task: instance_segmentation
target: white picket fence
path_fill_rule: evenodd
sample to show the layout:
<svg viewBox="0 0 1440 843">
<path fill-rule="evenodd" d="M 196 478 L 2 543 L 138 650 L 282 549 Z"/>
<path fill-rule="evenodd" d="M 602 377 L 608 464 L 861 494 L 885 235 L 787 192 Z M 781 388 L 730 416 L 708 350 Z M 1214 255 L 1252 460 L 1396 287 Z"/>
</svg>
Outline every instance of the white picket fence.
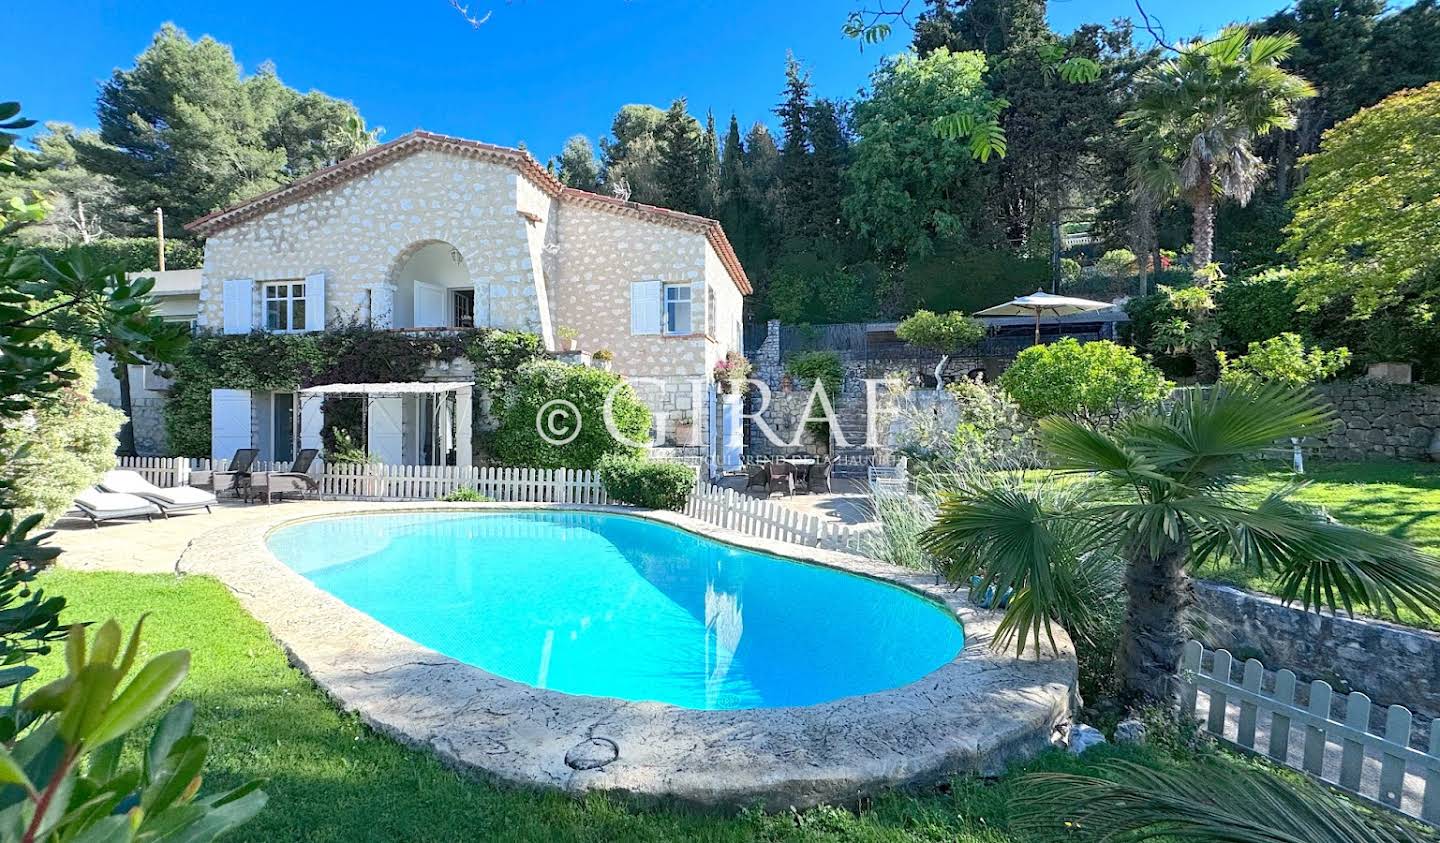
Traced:
<svg viewBox="0 0 1440 843">
<path fill-rule="evenodd" d="M 1428 752 L 1411 747 L 1412 712 L 1397 704 L 1384 709 L 1383 731 L 1372 730 L 1372 700 L 1357 691 L 1343 696 L 1343 720 L 1332 719 L 1332 708 L 1338 697 L 1330 685 L 1321 680 L 1310 681 L 1304 705 L 1297 701 L 1297 676 L 1285 668 L 1272 673 L 1254 658 L 1244 662 L 1240 682 L 1233 681 L 1234 658 L 1227 650 L 1208 651 L 1197 641 L 1186 644 L 1179 671 L 1182 712 L 1191 717 L 1203 716 L 1204 729 L 1227 742 L 1299 770 L 1355 796 L 1408 814 L 1432 825 L 1440 825 L 1440 717 L 1430 723 Z M 1209 668 L 1205 669 L 1207 652 L 1211 656 Z"/>
<path fill-rule="evenodd" d="M 588 470 L 487 467 L 422 466 L 377 464 L 344 464 L 324 465 L 317 462 L 310 473 L 320 481 L 320 496 L 330 499 L 435 500 L 462 488 L 473 489 L 494 501 L 597 504 L 608 504 L 608 497 L 597 474 Z M 120 467 L 136 471 L 157 486 L 184 485 L 194 470 L 224 470 L 229 461 L 179 458 L 129 457 L 120 459 Z M 289 463 L 256 463 L 254 471 L 284 471 L 289 469 Z"/>
<path fill-rule="evenodd" d="M 723 528 L 735 530 L 752 536 L 789 542 L 809 546 L 820 546 L 832 549 L 855 549 L 858 543 L 855 533 L 845 525 L 829 522 L 770 501 L 754 498 L 738 493 L 733 489 L 720 487 L 701 480 L 683 511 L 687 515 Z"/>
</svg>

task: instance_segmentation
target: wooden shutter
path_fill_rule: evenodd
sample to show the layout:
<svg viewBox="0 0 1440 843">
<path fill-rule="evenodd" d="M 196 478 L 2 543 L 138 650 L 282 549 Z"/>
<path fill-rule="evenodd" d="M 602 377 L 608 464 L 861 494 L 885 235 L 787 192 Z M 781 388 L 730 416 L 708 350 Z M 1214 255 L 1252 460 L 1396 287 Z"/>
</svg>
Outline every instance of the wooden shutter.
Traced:
<svg viewBox="0 0 1440 843">
<path fill-rule="evenodd" d="M 414 296 L 413 327 L 446 327 L 445 308 L 445 290 L 437 285 L 416 281 L 414 285 Z"/>
<path fill-rule="evenodd" d="M 663 284 L 659 281 L 643 281 L 631 283 L 631 301 L 632 335 L 657 335 L 661 333 L 663 309 Z"/>
<path fill-rule="evenodd" d="M 404 464 L 403 419 L 403 396 L 366 396 L 369 403 L 368 411 L 367 448 L 369 453 L 381 462 L 388 464 Z"/>
<path fill-rule="evenodd" d="M 323 426 L 323 397 L 319 395 L 308 395 L 301 394 L 299 398 L 300 406 L 300 445 L 301 449 L 310 448 L 319 449 L 323 448 L 321 433 Z"/>
<path fill-rule="evenodd" d="M 305 281 L 305 331 L 323 331 L 326 325 L 325 276 L 322 272 L 306 276 Z"/>
<path fill-rule="evenodd" d="M 253 309 L 254 281 L 249 279 L 233 279 L 224 281 L 222 302 L 223 312 L 223 330 L 225 334 L 245 334 L 250 332 L 254 326 Z"/>
<path fill-rule="evenodd" d="M 211 399 L 212 459 L 230 459 L 238 449 L 252 447 L 251 429 L 252 421 L 252 396 L 250 390 L 224 389 L 213 389 Z"/>
</svg>

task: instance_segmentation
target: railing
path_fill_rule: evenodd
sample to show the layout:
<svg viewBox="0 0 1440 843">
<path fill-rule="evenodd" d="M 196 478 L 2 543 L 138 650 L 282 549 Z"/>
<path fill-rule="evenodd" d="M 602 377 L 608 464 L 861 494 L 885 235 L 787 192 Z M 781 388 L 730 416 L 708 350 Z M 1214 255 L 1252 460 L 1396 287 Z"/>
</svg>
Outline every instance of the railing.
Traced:
<svg viewBox="0 0 1440 843">
<path fill-rule="evenodd" d="M 1372 730 L 1372 718 L 1379 714 L 1365 694 L 1357 692 L 1337 696 L 1329 684 L 1321 680 L 1310 681 L 1304 704 L 1297 700 L 1297 677 L 1289 669 L 1270 673 L 1258 660 L 1245 660 L 1239 684 L 1231 678 L 1235 660 L 1227 650 L 1212 651 L 1209 670 L 1204 669 L 1207 651 L 1198 641 L 1186 644 L 1180 665 L 1181 709 L 1188 717 L 1200 717 L 1202 701 L 1205 730 L 1227 742 L 1299 770 L 1362 799 L 1388 807 L 1435 825 L 1440 825 L 1440 718 L 1430 722 L 1428 752 L 1411 747 L 1412 713 L 1400 705 L 1391 705 L 1383 711 L 1383 731 Z M 1339 696 L 1343 696 L 1343 721 L 1331 716 Z"/>
<path fill-rule="evenodd" d="M 751 497 L 703 481 L 697 485 L 683 511 L 687 515 L 723 528 L 735 530 L 751 536 L 831 549 L 852 550 L 858 548 L 858 537 L 849 526 L 827 521 L 772 502 Z"/>
<path fill-rule="evenodd" d="M 343 464 L 325 465 L 317 462 L 309 474 L 319 480 L 321 497 L 341 499 L 435 500 L 463 488 L 472 489 L 493 500 L 507 502 L 606 504 L 609 499 L 597 474 L 587 470 L 492 467 L 417 466 L 380 464 Z M 136 471 L 151 482 L 161 486 L 184 485 L 193 471 L 226 469 L 229 461 L 179 458 L 129 457 L 119 459 L 120 467 Z M 258 462 L 254 471 L 287 471 L 291 465 L 285 462 Z"/>
</svg>

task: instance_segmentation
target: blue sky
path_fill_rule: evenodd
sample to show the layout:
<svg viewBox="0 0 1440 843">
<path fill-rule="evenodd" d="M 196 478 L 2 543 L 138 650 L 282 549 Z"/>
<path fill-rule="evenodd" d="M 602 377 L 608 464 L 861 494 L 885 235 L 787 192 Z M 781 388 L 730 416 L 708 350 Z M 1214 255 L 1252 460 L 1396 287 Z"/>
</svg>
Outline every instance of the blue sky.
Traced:
<svg viewBox="0 0 1440 843">
<path fill-rule="evenodd" d="M 862 51 L 839 30 L 854 0 L 468 0 L 471 14 L 494 11 L 486 25 L 473 30 L 445 0 L 249 0 L 240 4 L 154 0 L 107 2 L 21 2 L 6 8 L 7 43 L 26 48 L 0 51 L 0 99 L 20 99 L 28 116 L 93 127 L 96 87 L 116 67 L 129 67 L 162 22 L 173 21 L 195 38 L 207 33 L 232 46 L 247 72 L 270 59 L 288 84 L 301 90 L 316 89 L 355 102 L 372 126 L 383 126 L 389 139 L 417 127 L 507 145 L 524 140 L 540 159 L 556 153 L 569 135 L 580 131 L 593 139 L 606 132 L 615 109 L 628 102 L 650 102 L 664 107 L 676 96 L 688 96 L 694 114 L 713 108 L 722 131 L 732 110 L 746 127 L 757 119 L 774 123 L 770 110 L 779 98 L 786 50 L 792 50 L 811 70 L 816 91 L 823 96 L 850 97 L 862 86 L 882 53 L 902 50 L 909 33 L 897 33 L 888 44 Z M 1146 10 L 1163 21 L 1170 37 L 1213 30 L 1230 21 L 1261 17 L 1285 5 L 1283 0 L 1146 0 Z M 1054 27 L 1066 32 L 1083 22 L 1135 15 L 1133 0 L 1052 0 L 1050 14 Z"/>
</svg>

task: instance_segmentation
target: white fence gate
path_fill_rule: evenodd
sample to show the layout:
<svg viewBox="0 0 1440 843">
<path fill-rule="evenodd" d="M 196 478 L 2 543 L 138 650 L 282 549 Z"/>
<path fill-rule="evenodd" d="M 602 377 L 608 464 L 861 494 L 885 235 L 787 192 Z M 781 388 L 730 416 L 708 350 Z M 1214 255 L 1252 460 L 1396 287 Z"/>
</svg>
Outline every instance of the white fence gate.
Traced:
<svg viewBox="0 0 1440 843">
<path fill-rule="evenodd" d="M 827 521 L 769 501 L 754 498 L 702 481 L 696 487 L 683 511 L 687 515 L 723 528 L 732 529 L 755 537 L 779 540 L 809 546 L 821 546 L 832 549 L 855 549 L 858 543 L 854 532 L 847 526 Z"/>
<path fill-rule="evenodd" d="M 1372 700 L 1358 691 L 1344 695 L 1344 720 L 1331 718 L 1337 696 L 1330 685 L 1321 680 L 1310 681 L 1304 706 L 1297 702 L 1297 676 L 1290 670 L 1269 671 L 1255 659 L 1244 661 L 1240 683 L 1233 681 L 1234 658 L 1227 650 L 1208 651 L 1198 642 L 1190 641 L 1184 649 L 1180 669 L 1182 713 L 1191 717 L 1203 716 L 1205 730 L 1227 742 L 1299 770 L 1351 794 L 1419 818 L 1432 825 L 1440 825 L 1440 718 L 1430 722 L 1428 752 L 1411 747 L 1412 713 L 1400 705 L 1391 705 L 1383 712 L 1383 730 L 1372 730 Z M 1209 670 L 1204 669 L 1207 652 L 1211 655 Z"/>
</svg>

